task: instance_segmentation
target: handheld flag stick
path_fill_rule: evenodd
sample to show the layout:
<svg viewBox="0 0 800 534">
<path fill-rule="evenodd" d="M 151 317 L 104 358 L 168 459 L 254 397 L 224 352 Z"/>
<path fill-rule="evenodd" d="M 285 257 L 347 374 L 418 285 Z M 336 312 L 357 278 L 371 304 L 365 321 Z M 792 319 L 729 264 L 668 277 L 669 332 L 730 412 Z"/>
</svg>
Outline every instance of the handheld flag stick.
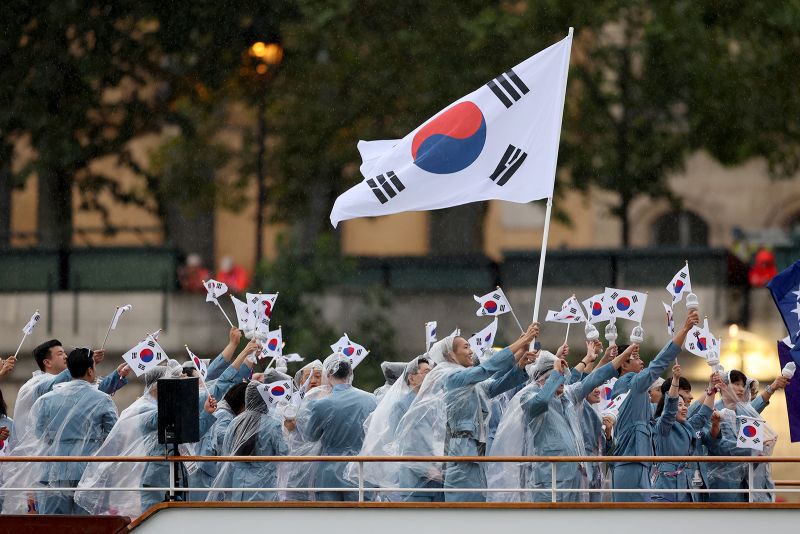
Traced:
<svg viewBox="0 0 800 534">
<path fill-rule="evenodd" d="M 116 306 L 115 312 L 110 323 L 106 333 L 102 344 L 100 350 L 104 349 L 106 343 L 111 331 L 114 320 L 114 316 L 115 318 L 118 310 L 119 310 L 119 306 Z"/>
<path fill-rule="evenodd" d="M 15 360 L 25 340 L 28 335 L 27 333 L 24 333 L 23 337 L 19 345 L 14 354 L 14 355 Z"/>
<path fill-rule="evenodd" d="M 233 328 L 234 326 L 224 309 L 223 309 L 218 301 L 215 301 L 217 306 L 221 311 L 225 317 L 231 327 Z"/>
<path fill-rule="evenodd" d="M 566 344 L 568 340 L 569 332 L 571 324 L 572 323 L 567 323 L 567 327 L 566 332 L 565 339 L 564 343 Z"/>
<path fill-rule="evenodd" d="M 525 331 L 525 330 L 522 326 L 519 320 L 513 310 L 514 309 L 511 309 L 511 313 L 513 317 L 521 331 L 523 334 Z"/>
</svg>

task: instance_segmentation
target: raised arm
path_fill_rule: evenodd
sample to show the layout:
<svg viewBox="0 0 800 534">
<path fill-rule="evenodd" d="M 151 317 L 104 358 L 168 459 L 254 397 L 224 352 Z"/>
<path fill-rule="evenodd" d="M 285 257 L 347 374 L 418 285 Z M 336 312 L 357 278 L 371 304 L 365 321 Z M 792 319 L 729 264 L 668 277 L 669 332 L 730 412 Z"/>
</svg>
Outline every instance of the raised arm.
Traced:
<svg viewBox="0 0 800 534">
<path fill-rule="evenodd" d="M 559 360 L 557 358 L 555 367 L 542 387 L 537 392 L 522 400 L 521 406 L 523 410 L 526 410 L 531 417 L 535 417 L 545 412 L 548 408 L 549 402 L 553 397 L 558 389 L 565 381 L 565 377 L 560 370 Z"/>
</svg>

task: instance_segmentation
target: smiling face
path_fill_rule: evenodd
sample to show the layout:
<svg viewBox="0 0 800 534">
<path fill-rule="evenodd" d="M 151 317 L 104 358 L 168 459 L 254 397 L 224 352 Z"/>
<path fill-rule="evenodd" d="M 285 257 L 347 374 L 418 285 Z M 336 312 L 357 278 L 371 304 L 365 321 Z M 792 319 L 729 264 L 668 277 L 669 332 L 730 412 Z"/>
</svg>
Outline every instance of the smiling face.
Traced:
<svg viewBox="0 0 800 534">
<path fill-rule="evenodd" d="M 456 337 L 453 343 L 453 349 L 450 354 L 450 360 L 464 367 L 469 367 L 473 366 L 473 352 L 467 340 L 462 337 Z"/>
<path fill-rule="evenodd" d="M 678 400 L 678 410 L 676 416 L 677 421 L 682 423 L 686 421 L 688 413 L 688 403 L 684 401 L 683 395 Z"/>
<path fill-rule="evenodd" d="M 418 391 L 425 377 L 430 371 L 431 368 L 429 364 L 425 363 L 419 363 L 417 372 L 409 375 L 408 378 L 408 384 L 410 388 L 414 391 Z"/>
<path fill-rule="evenodd" d="M 591 391 L 588 396 L 587 394 L 586 400 L 591 404 L 596 404 L 600 402 L 600 388 L 598 387 Z"/>
<path fill-rule="evenodd" d="M 730 387 L 736 397 L 740 401 L 745 402 L 745 383 L 741 381 L 735 381 L 730 383 Z"/>
</svg>

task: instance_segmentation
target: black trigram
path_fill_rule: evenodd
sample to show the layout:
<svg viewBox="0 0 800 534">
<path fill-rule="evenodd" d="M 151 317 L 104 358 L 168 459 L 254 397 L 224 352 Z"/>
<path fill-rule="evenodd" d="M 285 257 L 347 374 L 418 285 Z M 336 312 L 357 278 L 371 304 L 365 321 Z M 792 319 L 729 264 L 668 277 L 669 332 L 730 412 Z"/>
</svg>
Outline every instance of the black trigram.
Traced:
<svg viewBox="0 0 800 534">
<path fill-rule="evenodd" d="M 510 144 L 505 151 L 504 154 L 493 173 L 491 174 L 490 179 L 496 182 L 497 185 L 502 186 L 512 177 L 526 159 L 527 154 L 520 149 Z"/>
<path fill-rule="evenodd" d="M 404 185 L 393 171 L 389 171 L 384 175 L 379 175 L 374 179 L 368 179 L 367 183 L 381 204 L 387 203 L 390 198 L 394 198 L 397 194 L 405 189 Z"/>
<path fill-rule="evenodd" d="M 509 109 L 515 102 L 520 100 L 522 96 L 528 93 L 529 89 L 513 70 L 509 69 L 506 73 L 500 75 L 486 84 L 503 104 Z"/>
<path fill-rule="evenodd" d="M 635 294 L 631 296 L 631 301 L 634 303 L 638 303 L 638 296 Z"/>
<path fill-rule="evenodd" d="M 679 275 L 680 278 L 685 279 L 687 275 L 685 272 L 681 272 Z"/>
<path fill-rule="evenodd" d="M 492 295 L 492 298 L 496 300 L 500 300 L 501 298 L 501 296 L 497 293 L 496 293 Z"/>
</svg>

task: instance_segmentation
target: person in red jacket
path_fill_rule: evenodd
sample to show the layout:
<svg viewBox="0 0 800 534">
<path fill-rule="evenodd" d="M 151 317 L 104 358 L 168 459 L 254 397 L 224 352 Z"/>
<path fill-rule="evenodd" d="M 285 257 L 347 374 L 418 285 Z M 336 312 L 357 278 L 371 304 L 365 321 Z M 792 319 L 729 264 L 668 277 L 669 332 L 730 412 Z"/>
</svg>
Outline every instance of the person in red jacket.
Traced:
<svg viewBox="0 0 800 534">
<path fill-rule="evenodd" d="M 185 291 L 196 293 L 206 293 L 204 281 L 208 279 L 210 273 L 202 264 L 202 259 L 198 254 L 192 253 L 187 256 L 185 264 L 178 268 L 178 275 L 181 288 Z"/>
<path fill-rule="evenodd" d="M 777 275 L 777 269 L 775 257 L 773 252 L 762 246 L 755 254 L 753 264 L 749 271 L 749 284 L 753 287 L 764 287 L 773 277 Z"/>
<path fill-rule="evenodd" d="M 243 268 L 235 264 L 233 260 L 230 256 L 224 256 L 220 262 L 220 267 L 215 276 L 216 281 L 225 283 L 228 287 L 229 291 L 237 293 L 245 291 L 249 286 L 250 281 L 247 271 Z"/>
</svg>

